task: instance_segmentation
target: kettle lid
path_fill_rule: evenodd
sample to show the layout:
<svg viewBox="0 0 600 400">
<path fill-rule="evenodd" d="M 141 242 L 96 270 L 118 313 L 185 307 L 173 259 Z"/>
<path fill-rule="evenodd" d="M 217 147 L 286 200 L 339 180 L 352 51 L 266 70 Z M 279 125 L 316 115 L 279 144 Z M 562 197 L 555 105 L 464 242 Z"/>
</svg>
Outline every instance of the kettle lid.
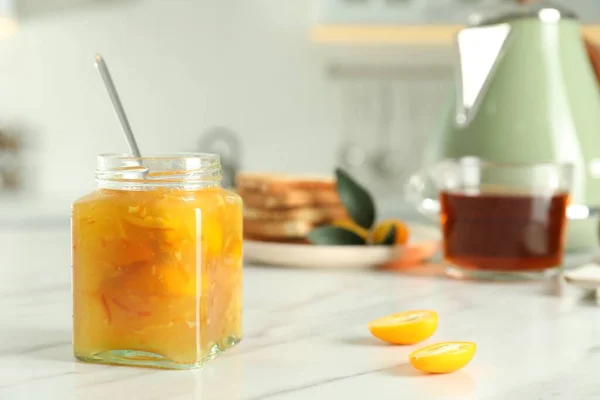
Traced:
<svg viewBox="0 0 600 400">
<path fill-rule="evenodd" d="M 467 25 L 472 27 L 477 26 L 491 25 L 509 22 L 516 19 L 529 18 L 537 18 L 542 22 L 550 22 L 555 23 L 562 19 L 578 19 L 577 15 L 566 7 L 557 5 L 549 1 L 540 1 L 528 4 L 522 4 L 514 3 L 508 4 L 488 10 L 483 10 L 468 16 Z"/>
</svg>

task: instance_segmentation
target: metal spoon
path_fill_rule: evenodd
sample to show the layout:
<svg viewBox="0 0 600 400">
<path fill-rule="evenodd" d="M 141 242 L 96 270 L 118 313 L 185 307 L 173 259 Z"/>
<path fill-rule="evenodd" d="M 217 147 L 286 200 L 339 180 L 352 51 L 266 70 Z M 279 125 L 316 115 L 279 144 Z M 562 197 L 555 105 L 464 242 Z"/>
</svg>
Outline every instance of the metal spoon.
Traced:
<svg viewBox="0 0 600 400">
<path fill-rule="evenodd" d="M 115 87 L 106 63 L 101 55 L 97 54 L 95 58 L 95 65 L 99 72 L 103 80 L 108 93 L 113 105 L 115 111 L 119 119 L 127 141 L 131 151 L 134 156 L 140 158 L 141 154 L 130 125 L 121 102 L 117 91 Z"/>
</svg>

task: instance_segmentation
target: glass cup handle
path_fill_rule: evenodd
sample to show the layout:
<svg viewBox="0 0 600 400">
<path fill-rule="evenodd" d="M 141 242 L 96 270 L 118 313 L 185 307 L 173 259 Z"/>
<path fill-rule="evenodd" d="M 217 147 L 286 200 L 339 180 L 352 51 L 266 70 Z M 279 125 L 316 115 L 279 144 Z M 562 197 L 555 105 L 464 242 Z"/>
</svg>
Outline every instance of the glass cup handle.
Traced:
<svg viewBox="0 0 600 400">
<path fill-rule="evenodd" d="M 423 170 L 416 173 L 410 177 L 405 186 L 405 200 L 419 211 L 419 213 L 431 220 L 439 223 L 439 218 L 440 206 L 438 198 L 430 198 L 425 195 L 425 189 L 427 184 L 433 180 L 428 175 L 427 170 Z"/>
</svg>

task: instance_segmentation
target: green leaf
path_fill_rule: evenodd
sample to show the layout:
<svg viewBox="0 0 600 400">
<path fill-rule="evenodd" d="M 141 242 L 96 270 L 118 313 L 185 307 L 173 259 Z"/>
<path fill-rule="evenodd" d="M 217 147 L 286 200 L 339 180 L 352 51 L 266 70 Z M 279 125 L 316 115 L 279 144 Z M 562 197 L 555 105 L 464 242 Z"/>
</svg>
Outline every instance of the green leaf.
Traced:
<svg viewBox="0 0 600 400">
<path fill-rule="evenodd" d="M 316 245 L 362 245 L 366 244 L 365 239 L 353 232 L 341 227 L 333 226 L 323 226 L 316 228 L 307 235 L 310 242 Z"/>
<path fill-rule="evenodd" d="M 379 243 L 377 244 L 386 245 L 394 245 L 397 231 L 396 226 L 392 225 L 389 230 L 384 239 Z"/>
<path fill-rule="evenodd" d="M 358 183 L 346 172 L 340 168 L 336 168 L 337 190 L 341 200 L 348 213 L 355 223 L 366 229 L 370 229 L 376 218 L 375 206 L 372 197 L 366 189 Z"/>
</svg>

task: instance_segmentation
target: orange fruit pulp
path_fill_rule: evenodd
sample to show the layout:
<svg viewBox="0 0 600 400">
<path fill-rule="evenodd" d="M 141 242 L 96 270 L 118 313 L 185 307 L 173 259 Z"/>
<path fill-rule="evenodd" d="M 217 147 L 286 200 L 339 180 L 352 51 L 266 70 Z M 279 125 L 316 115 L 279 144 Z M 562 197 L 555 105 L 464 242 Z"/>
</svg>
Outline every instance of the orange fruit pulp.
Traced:
<svg viewBox="0 0 600 400">
<path fill-rule="evenodd" d="M 105 352 L 131 350 L 156 354 L 176 363 L 189 364 L 197 363 L 210 356 L 215 348 L 224 349 L 241 338 L 242 232 L 242 202 L 238 196 L 219 188 L 185 191 L 162 188 L 153 190 L 137 191 L 100 189 L 74 203 L 72 215 L 73 259 L 74 345 L 75 355 L 81 359 L 93 359 Z"/>
<path fill-rule="evenodd" d="M 475 343 L 469 342 L 441 342 L 424 347 L 413 352 L 409 356 L 410 363 L 419 370 L 429 373 L 449 373 L 457 371 L 467 365 L 472 359 L 476 351 L 476 347 Z"/>
<path fill-rule="evenodd" d="M 438 317 L 436 312 L 429 310 L 415 310 L 394 314 L 371 321 L 368 325 L 369 329 L 374 336 L 382 340 L 394 344 L 407 345 L 420 342 L 432 336 L 437 329 Z"/>
</svg>

